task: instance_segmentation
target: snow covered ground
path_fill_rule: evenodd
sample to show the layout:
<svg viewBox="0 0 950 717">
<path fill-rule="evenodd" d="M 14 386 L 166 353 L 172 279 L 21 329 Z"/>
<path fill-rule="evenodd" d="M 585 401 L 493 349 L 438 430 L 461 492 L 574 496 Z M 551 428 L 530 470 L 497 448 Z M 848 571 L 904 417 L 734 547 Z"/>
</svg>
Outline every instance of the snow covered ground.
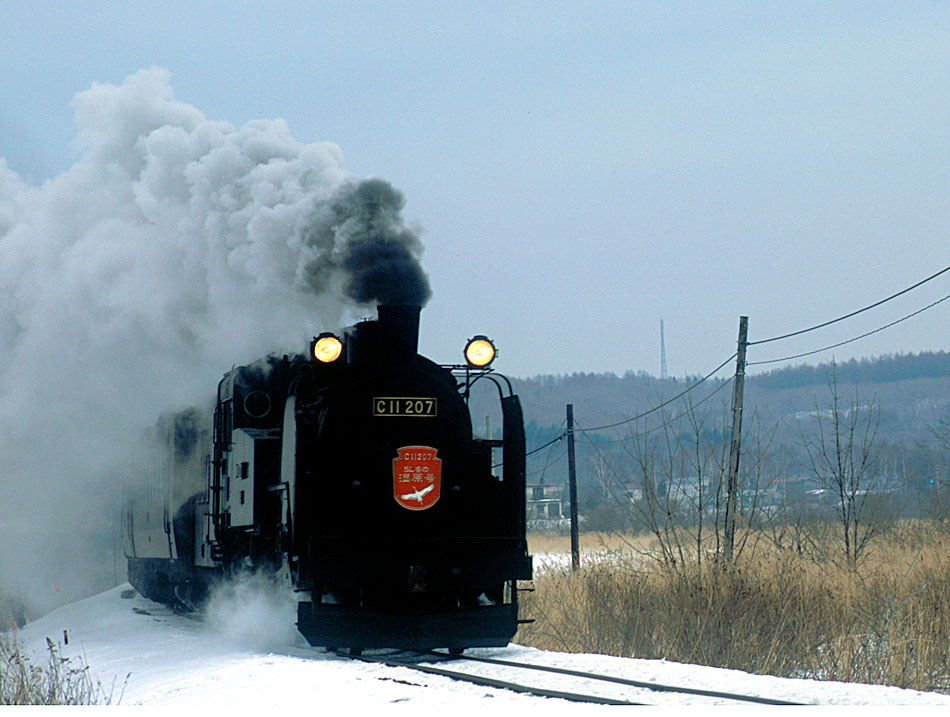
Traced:
<svg viewBox="0 0 950 717">
<path fill-rule="evenodd" d="M 573 704 L 462 683 L 401 668 L 364 664 L 308 647 L 293 636 L 293 616 L 289 604 L 263 602 L 247 593 L 232 593 L 205 621 L 179 615 L 138 595 L 127 584 L 93 597 L 64 606 L 19 630 L 19 643 L 43 665 L 48 637 L 67 658 L 83 659 L 107 690 L 115 684 L 113 699 L 123 705 L 210 705 L 243 709 L 292 706 L 321 711 L 338 707 L 353 710 L 389 708 L 432 714 L 445 708 L 466 714 L 492 709 L 508 714 L 539 707 L 558 710 L 605 710 L 605 706 Z M 727 670 L 662 661 L 542 652 L 516 645 L 503 649 L 476 650 L 471 653 L 548 664 L 654 682 L 761 695 L 802 703 L 830 705 L 932 705 L 934 710 L 950 708 L 950 696 L 885 687 L 768 677 Z M 710 698 L 614 687 L 612 693 L 631 701 L 662 705 L 715 704 Z M 550 689 L 572 690 L 563 677 L 551 677 Z M 482 666 L 478 672 L 487 675 L 500 668 Z"/>
</svg>

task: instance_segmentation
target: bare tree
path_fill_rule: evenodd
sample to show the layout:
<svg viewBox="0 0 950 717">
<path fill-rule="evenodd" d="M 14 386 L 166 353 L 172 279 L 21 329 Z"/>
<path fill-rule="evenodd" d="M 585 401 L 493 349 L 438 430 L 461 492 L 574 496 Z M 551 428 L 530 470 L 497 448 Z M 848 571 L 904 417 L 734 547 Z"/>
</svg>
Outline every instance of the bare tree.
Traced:
<svg viewBox="0 0 950 717">
<path fill-rule="evenodd" d="M 700 410 L 687 398 L 685 410 L 680 406 L 678 416 L 658 415 L 658 424 L 633 430 L 620 444 L 620 458 L 609 462 L 602 457 L 598 464 L 598 473 L 613 503 L 628 516 L 625 523 L 653 535 L 655 547 L 649 554 L 669 567 L 678 568 L 720 558 L 723 549 L 729 445 L 727 414 Z M 753 532 L 751 528 L 758 514 L 759 486 L 767 483 L 762 474 L 765 464 L 763 457 L 772 433 L 761 431 L 753 417 L 748 435 L 748 457 L 740 474 L 737 536 L 734 551 L 735 558 L 742 552 Z"/>
<path fill-rule="evenodd" d="M 950 451 L 950 416 L 944 416 L 939 419 L 937 425 L 931 428 L 931 432 L 937 443 L 941 447 L 946 451 Z"/>
<path fill-rule="evenodd" d="M 830 407 L 822 410 L 816 403 L 814 432 L 801 435 L 812 471 L 821 486 L 833 493 L 836 518 L 840 528 L 841 543 L 847 564 L 854 568 L 871 540 L 886 528 L 880 509 L 880 502 L 873 499 L 871 490 L 875 476 L 875 465 L 879 452 L 878 433 L 880 422 L 880 409 L 872 403 L 862 405 L 856 392 L 847 400 L 843 400 L 839 392 L 836 367 L 832 362 L 828 383 L 830 395 Z"/>
<path fill-rule="evenodd" d="M 950 415 L 939 418 L 937 425 L 930 428 L 930 432 L 933 439 L 927 450 L 927 467 L 918 478 L 921 517 L 928 517 L 938 523 L 943 523 L 947 528 L 950 517 Z"/>
</svg>

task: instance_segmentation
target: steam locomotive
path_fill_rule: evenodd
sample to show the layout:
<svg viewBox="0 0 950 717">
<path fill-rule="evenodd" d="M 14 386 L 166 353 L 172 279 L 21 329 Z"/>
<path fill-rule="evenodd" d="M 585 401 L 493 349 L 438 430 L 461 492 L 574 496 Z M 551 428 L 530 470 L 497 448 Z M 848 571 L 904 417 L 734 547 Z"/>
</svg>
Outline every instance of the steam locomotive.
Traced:
<svg viewBox="0 0 950 717">
<path fill-rule="evenodd" d="M 422 649 L 445 647 L 456 653 L 467 647 L 507 645 L 519 625 L 517 581 L 532 579 L 532 564 L 525 537 L 525 440 L 521 405 L 506 379 L 493 371 L 494 345 L 482 335 L 468 342 L 465 364 L 441 366 L 418 354 L 419 306 L 379 305 L 377 320 L 363 321 L 346 330 L 342 338 L 324 333 L 311 343 L 309 355 L 274 357 L 230 370 L 219 384 L 212 418 L 195 409 L 164 417 L 154 430 L 157 447 L 143 464 L 124 506 L 123 525 L 129 580 L 141 593 L 157 601 L 192 609 L 200 606 L 214 584 L 244 570 L 284 571 L 297 595 L 297 629 L 312 646 Z M 475 381 L 492 381 L 499 391 L 503 438 L 474 438 L 468 402 Z"/>
</svg>

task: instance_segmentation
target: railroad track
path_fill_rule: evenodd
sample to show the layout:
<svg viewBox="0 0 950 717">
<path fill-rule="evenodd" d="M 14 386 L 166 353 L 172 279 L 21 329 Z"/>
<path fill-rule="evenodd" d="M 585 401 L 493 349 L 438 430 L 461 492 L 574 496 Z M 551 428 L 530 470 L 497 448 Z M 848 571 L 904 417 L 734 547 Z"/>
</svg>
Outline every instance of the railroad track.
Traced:
<svg viewBox="0 0 950 717">
<path fill-rule="evenodd" d="M 545 665 L 474 656 L 454 656 L 438 651 L 415 652 L 405 651 L 384 655 L 357 654 L 340 650 L 335 654 L 364 662 L 404 668 L 488 687 L 511 690 L 516 692 L 577 702 L 616 705 L 647 705 L 652 703 L 634 700 L 642 699 L 642 695 L 629 695 L 619 696 L 617 686 L 649 691 L 701 696 L 716 700 L 742 704 L 793 705 L 804 704 L 758 696 L 654 683 Z M 551 674 L 579 681 L 579 687 L 586 691 L 577 692 L 540 686 L 520 677 L 533 672 Z M 463 667 L 466 663 L 492 665 L 513 672 L 513 680 L 500 678 L 495 670 L 491 676 L 461 669 L 449 669 L 440 665 L 449 664 L 453 667 Z"/>
<path fill-rule="evenodd" d="M 334 654 L 354 660 L 404 668 L 483 686 L 509 690 L 520 693 L 584 703 L 637 706 L 655 704 L 636 700 L 642 699 L 642 695 L 616 697 L 617 686 L 613 688 L 614 694 L 592 694 L 525 684 L 526 680 L 500 679 L 496 670 L 490 676 L 448 668 L 441 665 L 461 666 L 467 664 L 482 664 L 505 668 L 516 676 L 531 672 L 551 674 L 580 681 L 581 686 L 588 690 L 592 685 L 612 685 L 656 692 L 701 696 L 716 700 L 726 700 L 739 704 L 798 705 L 805 704 L 758 696 L 649 682 L 546 665 L 470 655 L 457 656 L 438 650 L 420 651 L 399 650 L 381 654 L 361 654 L 335 649 Z M 147 610 L 136 608 L 135 612 L 157 618 L 167 618 L 175 614 L 200 622 L 204 621 L 204 615 L 193 613 L 183 614 L 155 604 Z M 313 648 L 291 648 L 285 653 L 313 659 Z"/>
</svg>

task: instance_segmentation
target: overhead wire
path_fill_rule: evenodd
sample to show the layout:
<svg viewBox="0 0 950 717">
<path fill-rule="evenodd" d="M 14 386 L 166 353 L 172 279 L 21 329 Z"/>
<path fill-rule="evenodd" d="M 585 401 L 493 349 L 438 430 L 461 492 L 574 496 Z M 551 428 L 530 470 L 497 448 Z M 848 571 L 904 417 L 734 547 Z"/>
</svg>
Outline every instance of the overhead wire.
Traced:
<svg viewBox="0 0 950 717">
<path fill-rule="evenodd" d="M 632 417 L 613 423 L 585 429 L 579 429 L 575 427 L 575 432 L 591 432 L 608 429 L 627 424 L 640 419 L 655 412 L 679 399 L 695 389 L 717 373 L 737 355 L 735 353 L 698 381 L 692 384 L 680 393 L 650 409 Z"/>
<path fill-rule="evenodd" d="M 808 328 L 761 340 L 749 342 L 745 345 L 751 346 L 773 342 L 800 335 L 835 324 L 882 305 L 917 288 L 950 271 L 950 265 L 934 274 L 885 298 L 844 315 Z M 734 353 L 710 372 L 678 394 L 639 414 L 613 423 L 583 429 L 575 423 L 574 432 L 584 434 L 618 427 L 641 419 L 669 405 L 691 392 L 711 378 L 736 357 Z M 748 362 L 748 366 L 776 363 L 812 355 L 848 344 L 884 330 L 911 318 L 949 299 L 948 295 L 912 313 L 878 328 L 848 340 L 810 351 L 780 358 L 753 362 Z M 537 453 L 560 441 L 567 435 L 567 431 L 562 431 L 559 435 L 540 446 L 526 453 L 526 457 Z M 733 380 L 734 376 L 718 387 L 692 408 L 699 406 L 721 390 Z M 671 424 L 693 409 L 688 409 L 667 422 L 649 430 L 651 432 Z"/>
<path fill-rule="evenodd" d="M 525 456 L 527 457 L 539 452 L 561 440 L 567 435 L 567 431 L 562 431 L 558 436 L 539 447 L 536 448 L 526 453 Z"/>
<path fill-rule="evenodd" d="M 676 416 L 666 422 L 649 429 L 642 431 L 640 435 L 645 435 L 669 426 L 690 413 L 717 394 L 726 387 L 732 385 L 735 377 L 733 376 L 725 380 L 716 388 L 701 400 L 695 404 L 692 405 Z"/>
<path fill-rule="evenodd" d="M 585 429 L 582 433 L 582 437 L 588 443 L 600 460 L 600 464 L 604 466 L 613 476 L 615 481 L 621 485 L 625 485 L 625 482 L 616 469 L 613 464 L 604 454 L 600 447 L 596 445 L 586 433 L 592 429 Z"/>
<path fill-rule="evenodd" d="M 587 434 L 595 429 L 585 429 L 577 427 L 575 419 L 575 430 L 583 434 L 582 436 L 598 456 L 603 464 L 614 476 L 617 481 L 623 482 L 614 467 L 597 444 L 593 442 Z M 695 408 L 710 399 L 721 390 L 733 382 L 734 377 L 731 377 L 715 389 L 694 406 L 665 423 L 645 431 L 640 435 L 645 435 L 654 431 L 669 425 L 678 420 Z M 619 439 L 618 441 L 627 439 Z"/>
<path fill-rule="evenodd" d="M 574 432 L 582 434 L 590 446 L 600 458 L 603 465 L 619 479 L 613 466 L 600 449 L 586 434 L 592 432 L 627 424 L 651 414 L 685 395 L 710 378 L 738 354 L 734 354 L 715 369 L 700 380 L 676 396 L 638 415 L 615 423 L 585 429 L 575 422 Z M 772 342 L 810 332 L 842 321 L 881 305 L 913 290 L 950 271 L 949 266 L 926 278 L 888 297 L 838 318 L 798 331 L 762 340 L 746 343 L 749 346 Z M 887 324 L 848 340 L 808 352 L 781 358 L 747 363 L 749 366 L 781 362 L 814 354 L 851 343 L 887 329 L 922 313 L 950 299 L 950 294 L 915 311 Z M 712 397 L 726 386 L 733 382 L 736 376 L 732 376 L 694 406 L 666 422 L 644 432 L 648 433 L 670 425 Z"/>
<path fill-rule="evenodd" d="M 567 431 L 562 431 L 559 435 L 549 441 L 538 447 L 526 452 L 525 457 L 526 458 L 539 452 L 563 439 L 567 435 Z M 561 421 L 560 425 L 558 427 L 558 431 L 565 425 L 566 419 Z M 493 468 L 499 467 L 503 463 L 493 464 Z"/>
<path fill-rule="evenodd" d="M 553 450 L 554 444 L 561 440 L 566 434 L 563 430 L 556 439 L 548 442 L 543 446 L 534 450 L 530 454 L 526 452 L 526 457 L 534 453 L 538 453 L 545 448 L 549 448 L 544 458 L 545 462 L 541 470 L 541 482 L 543 482 L 544 473 L 551 462 L 551 455 Z M 557 430 L 561 430 L 566 425 L 566 418 L 560 422 Z M 562 455 L 567 453 L 567 449 L 565 448 Z M 558 462 L 560 457 L 554 461 L 554 463 Z"/>
<path fill-rule="evenodd" d="M 920 309 L 878 328 L 850 339 L 821 348 L 799 354 L 773 359 L 752 362 L 748 362 L 748 366 L 776 363 L 804 357 L 816 354 L 854 342 L 887 329 L 926 311 L 949 299 L 950 295 L 948 295 Z"/>
<path fill-rule="evenodd" d="M 808 328 L 786 334 L 752 342 L 746 344 L 749 346 L 772 342 L 796 336 L 829 326 L 852 317 L 881 305 L 913 290 L 923 285 L 949 271 L 950 271 L 950 265 L 932 275 L 894 294 L 862 308 L 845 315 L 839 317 Z"/>
<path fill-rule="evenodd" d="M 690 413 L 709 400 L 726 387 L 732 385 L 735 377 L 731 376 L 723 382 L 702 399 L 680 413 L 666 421 L 651 428 L 639 431 L 637 435 L 645 435 L 669 426 Z M 608 439 L 602 438 L 598 440 L 603 443 L 623 443 L 631 439 L 628 435 L 618 438 Z M 576 432 L 582 432 L 594 430 L 592 429 L 583 429 L 575 427 Z"/>
<path fill-rule="evenodd" d="M 551 460 L 550 453 L 545 459 L 544 465 L 540 468 L 530 472 L 526 475 L 532 477 L 540 474 L 540 478 L 538 479 L 538 483 L 543 483 L 546 472 L 551 468 L 558 464 L 567 454 L 567 448 L 561 451 L 555 459 Z"/>
</svg>

